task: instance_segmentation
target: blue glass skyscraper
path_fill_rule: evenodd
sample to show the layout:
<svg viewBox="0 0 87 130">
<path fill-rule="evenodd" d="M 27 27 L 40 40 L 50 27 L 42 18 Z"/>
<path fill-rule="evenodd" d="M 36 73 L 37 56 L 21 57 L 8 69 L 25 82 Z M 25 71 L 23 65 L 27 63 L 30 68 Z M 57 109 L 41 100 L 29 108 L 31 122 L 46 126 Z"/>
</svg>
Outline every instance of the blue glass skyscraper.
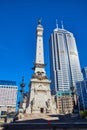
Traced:
<svg viewBox="0 0 87 130">
<path fill-rule="evenodd" d="M 84 67 L 82 70 L 84 80 L 87 80 L 87 67 Z"/>
<path fill-rule="evenodd" d="M 59 29 L 57 26 L 57 28 L 53 30 L 53 32 L 50 37 L 49 44 L 50 50 L 49 48 L 50 52 L 50 71 L 51 85 L 52 93 L 54 93 L 58 91 L 65 91 L 70 90 L 71 87 L 75 87 L 76 86 L 76 82 L 78 81 L 82 81 L 83 79 L 83 77 L 81 71 L 80 64 L 79 60 L 78 53 L 76 45 L 75 39 L 72 33 L 64 29 L 65 28 Z"/>
<path fill-rule="evenodd" d="M 82 80 L 84 81 L 80 81 L 76 83 L 76 91 L 78 98 L 78 102 L 79 110 L 86 110 L 87 108 L 87 80 Z"/>
</svg>

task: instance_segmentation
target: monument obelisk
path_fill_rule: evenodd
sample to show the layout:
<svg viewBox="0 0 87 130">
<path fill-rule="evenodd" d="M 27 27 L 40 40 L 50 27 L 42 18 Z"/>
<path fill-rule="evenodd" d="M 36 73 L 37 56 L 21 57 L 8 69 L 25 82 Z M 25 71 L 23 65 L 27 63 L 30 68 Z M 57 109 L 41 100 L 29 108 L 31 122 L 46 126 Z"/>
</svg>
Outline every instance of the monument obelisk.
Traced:
<svg viewBox="0 0 87 130">
<path fill-rule="evenodd" d="M 38 20 L 38 23 L 36 31 L 36 57 L 34 65 L 34 73 L 30 81 L 30 90 L 29 105 L 26 110 L 26 113 L 50 113 L 51 111 L 51 97 L 50 86 L 50 82 L 48 78 L 47 77 L 45 69 L 44 59 L 44 55 L 43 40 L 43 26 L 41 24 L 41 20 Z"/>
</svg>

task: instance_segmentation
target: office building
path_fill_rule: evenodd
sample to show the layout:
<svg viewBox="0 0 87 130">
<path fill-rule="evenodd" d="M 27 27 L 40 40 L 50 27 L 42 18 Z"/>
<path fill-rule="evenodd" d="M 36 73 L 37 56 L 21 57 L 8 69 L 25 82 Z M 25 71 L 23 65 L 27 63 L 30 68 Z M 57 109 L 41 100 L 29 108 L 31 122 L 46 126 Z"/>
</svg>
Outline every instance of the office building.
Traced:
<svg viewBox="0 0 87 130">
<path fill-rule="evenodd" d="M 58 93 L 56 92 L 59 91 L 66 91 L 71 89 L 71 88 L 76 86 L 76 82 L 78 81 L 82 81 L 83 79 L 83 77 L 81 71 L 79 59 L 78 53 L 76 45 L 76 42 L 74 36 L 71 32 L 68 31 L 63 28 L 63 24 L 62 27 L 62 29 L 58 28 L 58 25 L 57 28 L 53 30 L 53 32 L 50 37 L 49 43 L 50 57 L 50 70 L 51 86 L 52 94 Z"/>
<path fill-rule="evenodd" d="M 82 70 L 84 80 L 86 80 L 87 78 L 87 67 L 84 67 Z"/>
<path fill-rule="evenodd" d="M 1 80 L 0 81 L 0 110 L 1 114 L 3 112 L 9 112 L 16 111 L 17 98 L 17 94 L 18 88 L 15 81 Z"/>
<path fill-rule="evenodd" d="M 57 101 L 58 113 L 63 114 L 68 114 L 73 112 L 74 103 L 73 100 L 72 91 L 70 90 L 68 91 L 58 91 L 57 94 Z"/>
<path fill-rule="evenodd" d="M 82 80 L 84 81 L 80 81 L 76 83 L 76 91 L 78 98 L 78 104 L 79 110 L 86 110 L 87 108 L 87 80 Z"/>
</svg>

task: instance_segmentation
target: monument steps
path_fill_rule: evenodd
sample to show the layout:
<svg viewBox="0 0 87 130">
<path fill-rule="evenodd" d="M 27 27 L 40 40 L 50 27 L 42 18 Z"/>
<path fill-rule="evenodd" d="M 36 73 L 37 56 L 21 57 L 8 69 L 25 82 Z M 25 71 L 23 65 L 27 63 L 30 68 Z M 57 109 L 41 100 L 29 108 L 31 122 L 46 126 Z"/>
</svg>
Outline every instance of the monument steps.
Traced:
<svg viewBox="0 0 87 130">
<path fill-rule="evenodd" d="M 53 114 L 39 114 L 41 113 L 33 114 L 25 114 L 27 113 L 24 114 L 22 119 L 18 119 L 21 120 L 33 120 L 38 119 L 51 120 L 58 120 L 58 117 L 54 116 L 51 115 Z"/>
</svg>

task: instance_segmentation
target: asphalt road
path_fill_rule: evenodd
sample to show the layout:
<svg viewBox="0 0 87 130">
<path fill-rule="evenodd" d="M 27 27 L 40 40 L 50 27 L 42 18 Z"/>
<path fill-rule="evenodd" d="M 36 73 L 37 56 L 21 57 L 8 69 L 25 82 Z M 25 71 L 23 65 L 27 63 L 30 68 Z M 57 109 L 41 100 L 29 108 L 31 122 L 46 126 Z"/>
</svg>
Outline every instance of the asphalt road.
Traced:
<svg viewBox="0 0 87 130">
<path fill-rule="evenodd" d="M 79 129 L 84 128 L 85 128 L 85 130 L 87 129 L 87 123 L 81 122 L 83 123 L 77 123 L 79 122 L 73 123 L 57 123 L 53 122 L 55 123 L 49 123 L 51 124 L 45 123 L 16 123 L 6 124 L 4 125 L 4 129 L 2 130 L 34 130 L 32 129 L 37 130 L 49 130 L 49 129 L 53 130 L 51 129 L 56 130 L 61 130 L 59 129 L 67 130 L 65 129 L 71 130 L 69 129 L 75 130 L 77 128 L 81 128 Z"/>
<path fill-rule="evenodd" d="M 4 126 L 4 129 L 2 130 L 34 130 L 32 129 L 37 130 L 46 130 L 44 129 L 49 130 L 58 130 L 62 129 L 64 130 L 68 129 L 66 130 L 72 130 L 70 129 L 75 130 L 77 128 L 81 128 L 81 129 L 85 128 L 85 130 L 87 130 L 87 120 L 81 119 L 81 118 L 77 116 L 78 117 L 71 117 L 70 115 L 62 116 L 60 114 L 59 119 L 60 120 L 55 120 L 49 121 L 42 119 L 31 120 L 21 121 L 11 122 L 13 123 L 7 124 L 6 123 L 2 126 Z"/>
</svg>

